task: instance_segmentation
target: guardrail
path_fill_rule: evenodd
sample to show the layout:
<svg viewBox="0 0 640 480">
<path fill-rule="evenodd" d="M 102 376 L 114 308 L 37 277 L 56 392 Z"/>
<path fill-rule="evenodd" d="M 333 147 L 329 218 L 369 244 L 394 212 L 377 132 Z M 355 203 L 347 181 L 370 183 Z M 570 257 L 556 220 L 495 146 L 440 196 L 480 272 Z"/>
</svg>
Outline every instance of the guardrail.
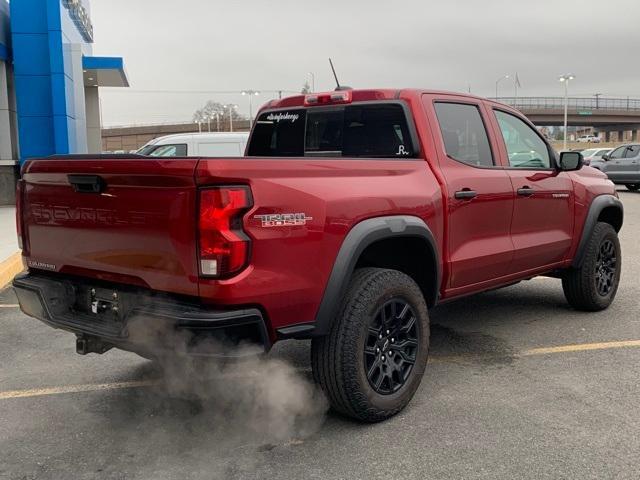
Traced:
<svg viewBox="0 0 640 480">
<path fill-rule="evenodd" d="M 119 124 L 107 124 L 102 126 L 103 129 L 119 129 L 126 128 L 149 127 L 169 126 L 182 125 L 195 125 L 197 129 L 197 122 L 183 121 L 179 121 L 173 122 L 170 121 L 166 122 L 159 122 L 141 123 Z"/>
<path fill-rule="evenodd" d="M 193 126 L 197 129 L 199 123 L 191 121 L 177 121 L 178 122 L 142 123 L 120 124 L 107 124 L 102 126 L 103 130 L 139 128 L 154 127 L 160 127 L 189 126 Z M 217 127 L 217 123 L 214 118 L 210 124 L 205 121 L 200 124 L 203 131 L 207 129 L 211 126 L 211 130 L 214 131 Z M 239 119 L 237 118 L 232 121 L 235 128 L 236 125 L 248 125 L 248 118 L 243 118 Z M 226 125 L 228 129 L 229 121 L 227 117 L 223 118 L 220 118 L 220 126 Z"/>
<path fill-rule="evenodd" d="M 640 99 L 632 98 L 620 98 L 570 97 L 568 100 L 568 108 L 571 110 L 583 110 L 587 111 L 600 110 L 631 111 L 640 111 Z M 495 99 L 499 102 L 513 106 L 520 109 L 526 108 L 537 109 L 564 109 L 564 97 L 502 97 Z"/>
</svg>

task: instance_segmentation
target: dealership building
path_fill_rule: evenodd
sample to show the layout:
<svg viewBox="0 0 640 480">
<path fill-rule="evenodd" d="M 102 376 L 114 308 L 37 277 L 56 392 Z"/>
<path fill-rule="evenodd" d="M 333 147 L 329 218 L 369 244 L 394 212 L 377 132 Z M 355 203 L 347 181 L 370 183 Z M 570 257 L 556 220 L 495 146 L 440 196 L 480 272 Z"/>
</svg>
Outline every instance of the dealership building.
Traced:
<svg viewBox="0 0 640 480">
<path fill-rule="evenodd" d="M 121 57 L 97 57 L 92 54 L 93 31 L 88 0 L 14 0 L 10 3 L 0 0 L 0 205 L 13 203 L 15 184 L 21 163 L 30 158 L 56 154 L 97 153 L 101 151 L 101 126 L 98 87 L 128 87 L 128 81 Z"/>
</svg>

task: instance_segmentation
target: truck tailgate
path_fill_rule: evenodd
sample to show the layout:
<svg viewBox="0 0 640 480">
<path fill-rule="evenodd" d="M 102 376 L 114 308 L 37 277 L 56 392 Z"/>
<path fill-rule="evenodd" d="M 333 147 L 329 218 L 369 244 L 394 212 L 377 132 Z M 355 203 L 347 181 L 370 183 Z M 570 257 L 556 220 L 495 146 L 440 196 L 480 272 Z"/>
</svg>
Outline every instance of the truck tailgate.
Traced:
<svg viewBox="0 0 640 480">
<path fill-rule="evenodd" d="M 30 268 L 53 271 L 140 286 L 162 291 L 190 295 L 198 295 L 198 273 L 196 257 L 196 188 L 193 175 L 199 159 L 157 159 L 136 157 L 110 158 L 83 158 L 46 159 L 28 162 L 23 172 L 22 203 L 24 254 Z"/>
</svg>

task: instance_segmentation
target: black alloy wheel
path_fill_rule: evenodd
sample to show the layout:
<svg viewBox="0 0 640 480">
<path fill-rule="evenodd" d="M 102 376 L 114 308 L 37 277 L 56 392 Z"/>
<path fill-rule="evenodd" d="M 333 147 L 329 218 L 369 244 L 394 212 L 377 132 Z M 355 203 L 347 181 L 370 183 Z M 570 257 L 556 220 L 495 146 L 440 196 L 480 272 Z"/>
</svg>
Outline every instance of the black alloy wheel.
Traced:
<svg viewBox="0 0 640 480">
<path fill-rule="evenodd" d="M 415 364 L 419 341 L 419 330 L 416 320 L 416 315 L 408 302 L 396 296 L 381 306 L 371 320 L 364 348 L 364 360 L 367 379 L 374 391 L 382 395 L 387 395 L 395 393 L 403 387 L 408 379 Z"/>
<path fill-rule="evenodd" d="M 314 337 L 312 341 L 311 356 L 314 379 L 321 387 L 335 411 L 361 421 L 377 422 L 395 415 L 409 403 L 419 386 L 426 368 L 429 346 L 429 319 L 427 306 L 422 290 L 416 282 L 405 273 L 391 269 L 365 267 L 356 270 L 352 276 L 335 318 L 327 335 Z"/>
<path fill-rule="evenodd" d="M 613 243 L 610 239 L 604 239 L 599 248 L 595 266 L 595 277 L 596 287 L 598 294 L 604 297 L 608 295 L 614 285 L 617 263 L 616 249 Z"/>
</svg>

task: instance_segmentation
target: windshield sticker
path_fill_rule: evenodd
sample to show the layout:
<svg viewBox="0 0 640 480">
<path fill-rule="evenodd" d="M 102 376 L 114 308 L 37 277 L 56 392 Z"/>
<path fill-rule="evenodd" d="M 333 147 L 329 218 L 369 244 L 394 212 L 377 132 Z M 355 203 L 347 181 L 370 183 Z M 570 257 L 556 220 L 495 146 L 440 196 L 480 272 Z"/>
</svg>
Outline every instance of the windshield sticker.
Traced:
<svg viewBox="0 0 640 480">
<path fill-rule="evenodd" d="M 276 122 L 285 121 L 289 121 L 293 124 L 299 118 L 299 114 L 295 113 L 285 112 L 279 113 L 271 113 L 266 117 L 268 121 Z"/>
</svg>

